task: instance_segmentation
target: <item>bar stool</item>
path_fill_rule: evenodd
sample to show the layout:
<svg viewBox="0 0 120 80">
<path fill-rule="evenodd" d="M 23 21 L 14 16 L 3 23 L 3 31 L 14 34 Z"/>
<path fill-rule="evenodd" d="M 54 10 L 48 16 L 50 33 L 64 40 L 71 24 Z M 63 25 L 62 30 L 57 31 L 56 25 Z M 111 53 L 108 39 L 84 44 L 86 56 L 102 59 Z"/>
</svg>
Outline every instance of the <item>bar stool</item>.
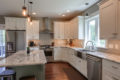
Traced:
<svg viewBox="0 0 120 80">
<path fill-rule="evenodd" d="M 15 71 L 11 70 L 6 70 L 1 73 L 0 74 L 0 80 L 15 80 Z"/>
<path fill-rule="evenodd" d="M 35 76 L 26 76 L 28 77 L 23 77 L 19 79 L 21 80 L 36 80 Z"/>
</svg>

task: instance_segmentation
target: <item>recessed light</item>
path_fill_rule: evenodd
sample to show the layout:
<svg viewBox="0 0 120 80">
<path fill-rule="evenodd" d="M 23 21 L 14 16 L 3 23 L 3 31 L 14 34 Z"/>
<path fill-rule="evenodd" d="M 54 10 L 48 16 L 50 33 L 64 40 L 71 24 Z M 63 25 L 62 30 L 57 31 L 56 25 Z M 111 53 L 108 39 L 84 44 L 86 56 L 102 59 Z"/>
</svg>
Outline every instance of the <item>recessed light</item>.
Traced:
<svg viewBox="0 0 120 80">
<path fill-rule="evenodd" d="M 36 15 L 36 13 L 34 12 L 31 14 Z"/>
<path fill-rule="evenodd" d="M 70 10 L 65 11 L 68 12 L 70 12 Z"/>
<path fill-rule="evenodd" d="M 65 17 L 63 16 L 67 16 L 63 14 L 62 16 Z"/>
</svg>

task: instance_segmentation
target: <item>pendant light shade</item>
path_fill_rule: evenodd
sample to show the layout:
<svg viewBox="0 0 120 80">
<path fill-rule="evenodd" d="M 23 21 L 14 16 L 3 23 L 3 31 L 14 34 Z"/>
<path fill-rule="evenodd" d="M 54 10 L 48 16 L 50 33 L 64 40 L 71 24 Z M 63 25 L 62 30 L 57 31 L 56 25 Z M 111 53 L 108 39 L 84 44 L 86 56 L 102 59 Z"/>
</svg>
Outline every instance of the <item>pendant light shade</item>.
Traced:
<svg viewBox="0 0 120 80">
<path fill-rule="evenodd" d="M 24 6 L 22 8 L 22 14 L 23 16 L 27 16 L 27 9 L 25 5 L 25 0 L 24 1 Z"/>
<path fill-rule="evenodd" d="M 31 16 L 29 14 L 27 17 L 28 22 L 31 22 Z"/>
<path fill-rule="evenodd" d="M 27 16 L 27 10 L 25 6 L 23 6 L 22 11 L 23 16 Z"/>
</svg>

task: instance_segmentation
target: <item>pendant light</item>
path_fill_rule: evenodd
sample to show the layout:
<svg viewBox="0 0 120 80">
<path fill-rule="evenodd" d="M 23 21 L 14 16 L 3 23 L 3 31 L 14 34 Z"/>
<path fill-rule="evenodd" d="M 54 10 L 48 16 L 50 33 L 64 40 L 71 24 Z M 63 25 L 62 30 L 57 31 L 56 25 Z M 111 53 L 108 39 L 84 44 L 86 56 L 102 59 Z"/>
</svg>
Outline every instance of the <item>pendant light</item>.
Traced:
<svg viewBox="0 0 120 80">
<path fill-rule="evenodd" d="M 32 6 L 33 2 L 29 2 L 30 6 L 30 14 L 28 15 L 30 15 L 29 19 L 30 21 L 30 25 L 32 25 Z"/>
<path fill-rule="evenodd" d="M 28 9 L 28 14 L 27 19 L 30 24 L 32 21 L 31 15 L 32 7 L 33 2 L 29 2 Z M 30 10 L 30 8 L 31 8 L 31 9 Z"/>
<path fill-rule="evenodd" d="M 27 16 L 27 9 L 25 5 L 25 0 L 24 1 L 24 6 L 22 8 L 22 12 L 23 16 Z"/>
</svg>

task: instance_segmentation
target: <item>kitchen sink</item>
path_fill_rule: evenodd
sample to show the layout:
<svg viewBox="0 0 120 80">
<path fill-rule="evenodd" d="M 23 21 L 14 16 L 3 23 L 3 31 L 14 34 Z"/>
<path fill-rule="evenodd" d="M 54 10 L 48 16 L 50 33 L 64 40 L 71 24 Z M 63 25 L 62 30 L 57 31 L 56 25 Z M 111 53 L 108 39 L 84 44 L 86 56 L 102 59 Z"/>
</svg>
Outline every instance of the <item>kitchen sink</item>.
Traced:
<svg viewBox="0 0 120 80">
<path fill-rule="evenodd" d="M 95 50 L 91 50 L 85 49 L 80 49 L 77 51 L 86 52 L 95 52 Z"/>
</svg>

